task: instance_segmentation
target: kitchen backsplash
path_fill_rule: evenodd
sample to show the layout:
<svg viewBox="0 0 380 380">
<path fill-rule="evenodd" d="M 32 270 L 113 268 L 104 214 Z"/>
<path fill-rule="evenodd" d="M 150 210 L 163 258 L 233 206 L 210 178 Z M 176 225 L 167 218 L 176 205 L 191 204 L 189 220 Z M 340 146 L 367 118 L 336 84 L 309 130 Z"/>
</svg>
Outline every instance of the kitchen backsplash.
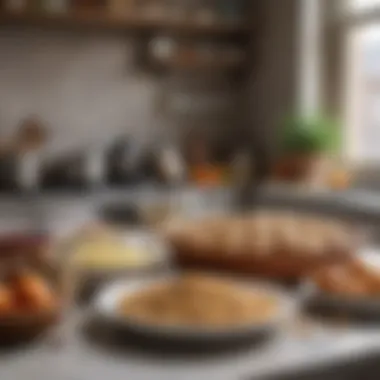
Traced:
<svg viewBox="0 0 380 380">
<path fill-rule="evenodd" d="M 36 31 L 16 31 L 7 29 L 0 32 L 0 130 L 8 135 L 19 124 L 22 119 L 30 115 L 38 115 L 52 132 L 53 144 L 62 147 L 80 142 L 102 141 L 123 130 L 128 130 L 143 137 L 151 127 L 158 130 L 160 121 L 155 114 L 155 105 L 157 93 L 157 82 L 150 77 L 137 72 L 133 67 L 133 42 L 124 36 L 110 36 L 75 33 L 54 32 L 50 34 Z"/>
<path fill-rule="evenodd" d="M 0 136 L 10 134 L 25 117 L 37 114 L 51 131 L 53 150 L 73 145 L 107 140 L 123 129 L 139 136 L 152 138 L 165 132 L 181 136 L 190 127 L 197 126 L 212 131 L 217 135 L 222 135 L 223 128 L 229 128 L 235 134 L 242 114 L 242 95 L 246 95 L 249 112 L 248 125 L 259 131 L 260 138 L 273 141 L 273 135 L 283 114 L 294 108 L 296 81 L 296 57 L 295 38 L 298 13 L 296 0 L 283 0 L 280 8 L 277 0 L 267 0 L 260 3 L 263 9 L 258 11 L 262 16 L 259 34 L 252 47 L 254 59 L 251 80 L 245 80 L 246 90 L 240 86 L 240 93 L 228 78 L 226 83 L 212 83 L 211 76 L 196 81 L 191 76 L 184 85 L 176 76 L 162 77 L 137 70 L 134 64 L 135 40 L 124 33 L 97 33 L 80 30 L 70 32 L 51 29 L 46 30 L 11 28 L 1 27 L 0 32 Z M 195 92 L 206 94 L 203 98 L 195 95 L 192 100 L 181 89 L 189 84 Z M 215 93 L 220 94 L 221 103 L 207 96 L 207 88 L 216 88 Z"/>
<path fill-rule="evenodd" d="M 10 131 L 27 115 L 38 115 L 54 133 L 54 139 L 64 144 L 92 137 L 101 139 L 122 129 L 141 129 L 151 123 L 151 104 L 155 94 L 154 82 L 150 82 L 140 77 L 135 77 L 131 72 L 128 61 L 131 55 L 131 44 L 124 38 L 103 38 L 77 34 L 73 35 L 24 32 L 13 32 L 8 30 L 0 34 L 0 47 L 2 58 L 0 64 L 0 121 L 2 130 Z"/>
<path fill-rule="evenodd" d="M 38 115 L 52 132 L 52 149 L 56 150 L 79 144 L 99 142 L 110 139 L 121 131 L 128 131 L 143 138 L 167 132 L 168 128 L 177 133 L 182 121 L 189 120 L 189 109 L 181 116 L 171 114 L 170 119 L 160 108 L 169 109 L 171 105 L 162 106 L 163 91 L 167 91 L 168 81 L 152 74 L 142 72 L 135 66 L 135 40 L 120 34 L 100 34 L 76 32 L 25 30 L 7 28 L 0 31 L 0 128 L 2 135 L 8 135 L 18 126 L 22 119 L 31 115 Z M 224 115 L 221 119 L 203 116 L 195 119 L 194 123 L 218 125 L 220 133 L 221 120 L 227 120 Z M 169 93 L 173 94 L 178 90 L 170 83 Z M 190 107 L 199 108 L 197 104 L 189 102 Z M 219 113 L 213 105 L 214 113 Z M 166 96 L 168 103 L 173 101 Z M 226 109 L 224 104 L 220 109 Z M 227 98 L 222 94 L 223 99 Z"/>
</svg>

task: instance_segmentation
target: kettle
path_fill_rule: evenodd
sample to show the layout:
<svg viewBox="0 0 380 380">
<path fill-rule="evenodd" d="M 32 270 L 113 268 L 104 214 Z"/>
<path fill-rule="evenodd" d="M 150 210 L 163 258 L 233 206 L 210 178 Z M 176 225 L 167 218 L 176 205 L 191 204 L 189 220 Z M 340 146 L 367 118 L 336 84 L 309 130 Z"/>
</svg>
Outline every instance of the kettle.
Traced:
<svg viewBox="0 0 380 380">
<path fill-rule="evenodd" d="M 140 180 L 142 175 L 141 171 L 142 149 L 140 145 L 126 136 L 121 136 L 111 146 L 106 154 L 106 172 L 107 182 L 112 185 L 123 185 L 134 184 Z"/>
</svg>

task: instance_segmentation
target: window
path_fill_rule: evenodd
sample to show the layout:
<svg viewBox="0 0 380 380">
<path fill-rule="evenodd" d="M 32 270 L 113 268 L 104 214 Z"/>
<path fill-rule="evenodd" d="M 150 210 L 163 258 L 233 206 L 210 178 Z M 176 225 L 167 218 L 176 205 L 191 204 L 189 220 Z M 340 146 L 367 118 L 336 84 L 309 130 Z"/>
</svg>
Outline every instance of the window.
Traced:
<svg viewBox="0 0 380 380">
<path fill-rule="evenodd" d="M 361 18 L 361 10 L 375 14 L 380 11 L 380 0 L 351 0 L 353 14 L 346 35 L 346 69 L 345 74 L 346 78 L 345 99 L 345 113 L 348 128 L 346 150 L 348 158 L 359 164 L 375 163 L 380 165 L 380 18 Z M 354 20 L 357 15 L 358 20 Z"/>
<path fill-rule="evenodd" d="M 380 1 L 378 0 L 349 0 L 349 5 L 352 11 L 363 11 L 368 10 L 375 7 L 380 5 Z"/>
</svg>

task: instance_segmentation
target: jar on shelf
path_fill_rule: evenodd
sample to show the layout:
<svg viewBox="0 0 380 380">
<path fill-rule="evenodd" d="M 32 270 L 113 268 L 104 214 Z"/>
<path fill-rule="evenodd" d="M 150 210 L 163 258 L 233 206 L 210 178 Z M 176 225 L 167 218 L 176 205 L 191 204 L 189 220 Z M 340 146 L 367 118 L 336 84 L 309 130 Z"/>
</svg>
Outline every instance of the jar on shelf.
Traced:
<svg viewBox="0 0 380 380">
<path fill-rule="evenodd" d="M 145 19 L 152 20 L 157 20 L 165 18 L 166 14 L 166 10 L 164 6 L 165 5 L 160 2 L 154 1 L 148 1 L 144 3 L 143 4 L 141 8 L 141 14 Z"/>
<path fill-rule="evenodd" d="M 107 145 L 103 144 L 95 144 L 87 150 L 86 159 L 86 164 L 87 178 L 91 185 L 96 186 L 101 186 L 105 184 L 106 176 L 106 153 Z"/>
<path fill-rule="evenodd" d="M 36 117 L 30 117 L 23 120 L 15 134 L 14 139 L 14 149 L 17 156 L 17 171 L 19 187 L 25 190 L 36 190 L 39 184 L 39 172 L 42 159 L 43 148 L 48 141 L 48 131 L 45 125 Z"/>
<path fill-rule="evenodd" d="M 166 13 L 168 20 L 176 22 L 182 21 L 186 20 L 189 14 L 189 8 L 187 4 L 183 2 L 180 2 L 175 0 L 171 0 L 166 3 L 166 9 L 167 7 Z"/>
<path fill-rule="evenodd" d="M 48 1 L 49 0 L 35 0 L 33 1 L 26 1 L 26 8 L 24 8 L 26 11 L 31 12 L 45 12 Z"/>
<path fill-rule="evenodd" d="M 135 10 L 135 1 L 133 0 L 109 0 L 108 3 L 108 7 L 109 13 L 115 15 L 115 16 L 132 15 Z"/>
<path fill-rule="evenodd" d="M 27 6 L 27 0 L 5 0 L 4 5 L 4 9 L 11 12 L 22 12 L 26 10 Z"/>
<path fill-rule="evenodd" d="M 243 0 L 222 0 L 219 5 L 220 9 L 221 16 L 224 20 L 229 21 L 238 22 L 243 21 L 246 8 L 246 2 Z"/>
<path fill-rule="evenodd" d="M 64 13 L 68 12 L 69 8 L 69 0 L 46 0 L 46 1 L 44 5 L 44 10 L 49 13 Z"/>
<path fill-rule="evenodd" d="M 82 11 L 91 11 L 95 10 L 104 9 L 106 8 L 108 4 L 108 0 L 72 0 L 70 5 L 75 9 Z"/>
<path fill-rule="evenodd" d="M 218 21 L 218 13 L 215 8 L 211 5 L 207 3 L 205 3 L 197 8 L 193 13 L 196 22 L 200 24 L 212 24 Z"/>
<path fill-rule="evenodd" d="M 175 53 L 176 53 L 177 45 L 176 41 L 170 37 L 160 36 L 152 39 L 149 45 L 150 53 L 154 60 L 161 62 L 166 61 L 172 58 Z"/>
</svg>

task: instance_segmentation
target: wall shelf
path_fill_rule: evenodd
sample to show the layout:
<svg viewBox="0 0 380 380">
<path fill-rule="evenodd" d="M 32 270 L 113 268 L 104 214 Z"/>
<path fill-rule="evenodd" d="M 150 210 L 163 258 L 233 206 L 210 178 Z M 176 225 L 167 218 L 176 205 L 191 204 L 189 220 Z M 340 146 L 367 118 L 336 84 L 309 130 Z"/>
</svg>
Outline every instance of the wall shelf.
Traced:
<svg viewBox="0 0 380 380">
<path fill-rule="evenodd" d="M 15 13 L 4 12 L 0 12 L 0 25 L 27 26 L 50 28 L 56 27 L 75 28 L 95 28 L 118 31 L 136 30 L 137 31 L 153 31 L 172 32 L 188 34 L 209 34 L 214 35 L 221 34 L 223 35 L 248 34 L 249 30 L 248 26 L 238 22 L 224 21 L 218 21 L 207 23 L 200 23 L 195 21 L 173 20 L 168 20 L 156 18 L 148 18 L 141 15 L 117 16 L 101 11 L 77 11 L 64 14 L 51 14 L 19 12 Z"/>
<path fill-rule="evenodd" d="M 188 71 L 203 71 L 226 70 L 234 70 L 242 68 L 244 66 L 245 60 L 243 59 L 233 57 L 229 58 L 221 55 L 219 58 L 210 59 L 196 58 L 188 60 L 180 57 L 173 57 L 169 59 L 165 60 L 158 60 L 156 61 L 161 67 L 169 69 L 183 70 Z"/>
</svg>

